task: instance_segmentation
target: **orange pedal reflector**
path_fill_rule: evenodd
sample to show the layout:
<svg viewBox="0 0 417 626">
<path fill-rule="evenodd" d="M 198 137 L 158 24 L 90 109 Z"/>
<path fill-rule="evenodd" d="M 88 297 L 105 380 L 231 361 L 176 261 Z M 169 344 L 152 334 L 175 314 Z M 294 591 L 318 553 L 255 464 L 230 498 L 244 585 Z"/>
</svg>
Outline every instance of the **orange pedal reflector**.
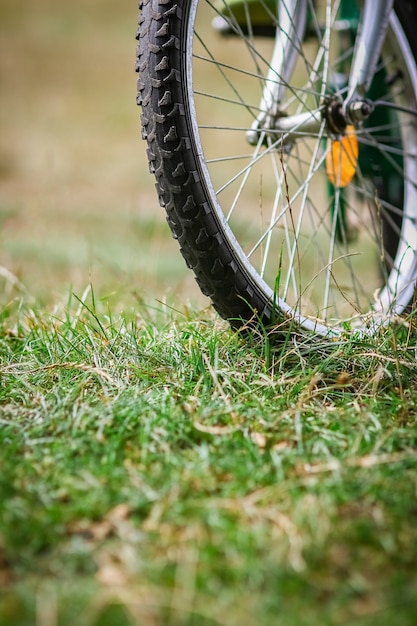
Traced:
<svg viewBox="0 0 417 626">
<path fill-rule="evenodd" d="M 355 174 L 357 166 L 359 151 L 358 142 L 354 126 L 348 125 L 346 128 L 345 135 L 339 140 L 331 141 L 331 147 L 326 156 L 326 170 L 329 181 L 336 187 L 342 188 L 350 183 Z"/>
</svg>

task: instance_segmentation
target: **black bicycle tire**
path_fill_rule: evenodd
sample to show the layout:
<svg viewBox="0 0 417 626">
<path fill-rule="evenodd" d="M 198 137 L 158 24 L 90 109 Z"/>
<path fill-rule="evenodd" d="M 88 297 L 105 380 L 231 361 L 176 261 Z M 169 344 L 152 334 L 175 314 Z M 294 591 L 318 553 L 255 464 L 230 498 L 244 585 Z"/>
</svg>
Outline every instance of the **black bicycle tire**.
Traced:
<svg viewBox="0 0 417 626">
<path fill-rule="evenodd" d="M 225 232 L 220 218 L 209 205 L 204 186 L 190 141 L 189 114 L 183 92 L 183 58 L 184 34 L 190 0 L 142 0 L 140 4 L 136 69 L 139 73 L 137 102 L 141 107 L 142 136 L 148 143 L 147 154 L 151 173 L 155 175 L 157 192 L 160 204 L 166 210 L 168 223 L 174 237 L 178 242 L 187 266 L 193 271 L 202 293 L 210 298 L 216 311 L 235 328 L 252 321 L 259 322 L 266 327 L 273 325 L 279 327 L 289 319 L 285 312 L 277 310 L 234 253 L 234 243 Z M 406 35 L 413 56 L 417 61 L 417 8 L 411 0 L 395 0 L 395 11 Z"/>
</svg>

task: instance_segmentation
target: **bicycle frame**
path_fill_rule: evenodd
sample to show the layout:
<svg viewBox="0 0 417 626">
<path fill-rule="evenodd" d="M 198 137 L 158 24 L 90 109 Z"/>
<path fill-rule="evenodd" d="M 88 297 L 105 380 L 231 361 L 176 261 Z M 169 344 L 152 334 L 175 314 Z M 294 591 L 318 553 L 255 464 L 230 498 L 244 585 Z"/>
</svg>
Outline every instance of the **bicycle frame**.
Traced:
<svg viewBox="0 0 417 626">
<path fill-rule="evenodd" d="M 321 103 L 317 109 L 300 115 L 283 116 L 279 110 L 280 103 L 283 99 L 288 82 L 294 68 L 297 52 L 294 42 L 302 42 L 306 28 L 308 9 L 308 0 L 277 0 L 279 26 L 276 30 L 275 44 L 270 67 L 266 80 L 260 105 L 260 112 L 247 134 L 247 139 L 250 144 L 256 144 L 262 131 L 269 130 L 281 134 L 282 143 L 290 143 L 295 135 L 317 133 L 329 117 L 325 102 L 325 93 L 321 94 Z M 367 119 L 374 109 L 373 103 L 365 97 L 372 81 L 386 34 L 394 0 L 365 0 L 361 28 L 357 38 L 352 66 L 349 78 L 346 98 L 333 103 L 337 110 L 332 109 L 331 116 L 339 121 L 332 129 L 335 134 L 343 133 L 345 127 L 349 124 L 357 124 Z M 326 11 L 326 23 L 331 21 L 331 7 L 328 1 Z"/>
</svg>

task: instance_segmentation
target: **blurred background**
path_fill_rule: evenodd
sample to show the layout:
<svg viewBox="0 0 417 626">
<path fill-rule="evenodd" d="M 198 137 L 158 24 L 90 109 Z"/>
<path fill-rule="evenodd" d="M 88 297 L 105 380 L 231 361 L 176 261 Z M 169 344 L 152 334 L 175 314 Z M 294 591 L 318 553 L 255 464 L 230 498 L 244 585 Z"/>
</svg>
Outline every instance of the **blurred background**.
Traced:
<svg viewBox="0 0 417 626">
<path fill-rule="evenodd" d="M 167 300 L 173 303 L 186 302 L 199 306 L 206 304 L 184 262 L 166 224 L 164 211 L 159 207 L 152 177 L 148 172 L 145 144 L 140 137 L 140 112 L 136 105 L 135 38 L 138 11 L 136 2 L 116 2 L 112 0 L 74 0 L 67 2 L 44 0 L 28 3 L 0 0 L 0 289 L 3 295 L 17 288 L 46 304 L 68 297 L 71 290 L 80 295 L 91 280 L 97 296 L 114 302 Z"/>
</svg>

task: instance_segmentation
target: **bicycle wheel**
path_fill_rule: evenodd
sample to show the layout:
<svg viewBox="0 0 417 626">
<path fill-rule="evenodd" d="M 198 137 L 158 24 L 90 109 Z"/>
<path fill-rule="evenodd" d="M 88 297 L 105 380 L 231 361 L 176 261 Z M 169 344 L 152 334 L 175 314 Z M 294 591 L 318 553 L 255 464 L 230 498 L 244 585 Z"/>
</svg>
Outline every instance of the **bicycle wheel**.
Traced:
<svg viewBox="0 0 417 626">
<path fill-rule="evenodd" d="M 301 30 L 293 33 L 287 63 L 281 76 L 271 66 L 275 41 L 281 33 L 274 2 L 257 2 L 263 9 L 263 18 L 253 12 L 254 3 L 201 0 L 143 0 L 138 33 L 138 102 L 142 107 L 143 137 L 147 140 L 150 169 L 155 174 L 160 202 L 167 212 L 168 223 L 203 293 L 210 297 L 216 310 L 235 327 L 254 319 L 278 328 L 290 321 L 319 335 L 337 335 L 347 327 L 369 333 L 407 310 L 413 300 L 417 271 L 417 69 L 417 9 L 411 0 L 397 0 L 369 95 L 376 108 L 365 122 L 341 127 L 336 124 L 347 84 L 361 11 L 344 0 L 306 0 Z M 274 115 L 262 121 L 260 111 L 267 79 L 275 90 Z M 316 127 L 299 133 L 297 122 L 307 111 L 315 119 Z"/>
</svg>

